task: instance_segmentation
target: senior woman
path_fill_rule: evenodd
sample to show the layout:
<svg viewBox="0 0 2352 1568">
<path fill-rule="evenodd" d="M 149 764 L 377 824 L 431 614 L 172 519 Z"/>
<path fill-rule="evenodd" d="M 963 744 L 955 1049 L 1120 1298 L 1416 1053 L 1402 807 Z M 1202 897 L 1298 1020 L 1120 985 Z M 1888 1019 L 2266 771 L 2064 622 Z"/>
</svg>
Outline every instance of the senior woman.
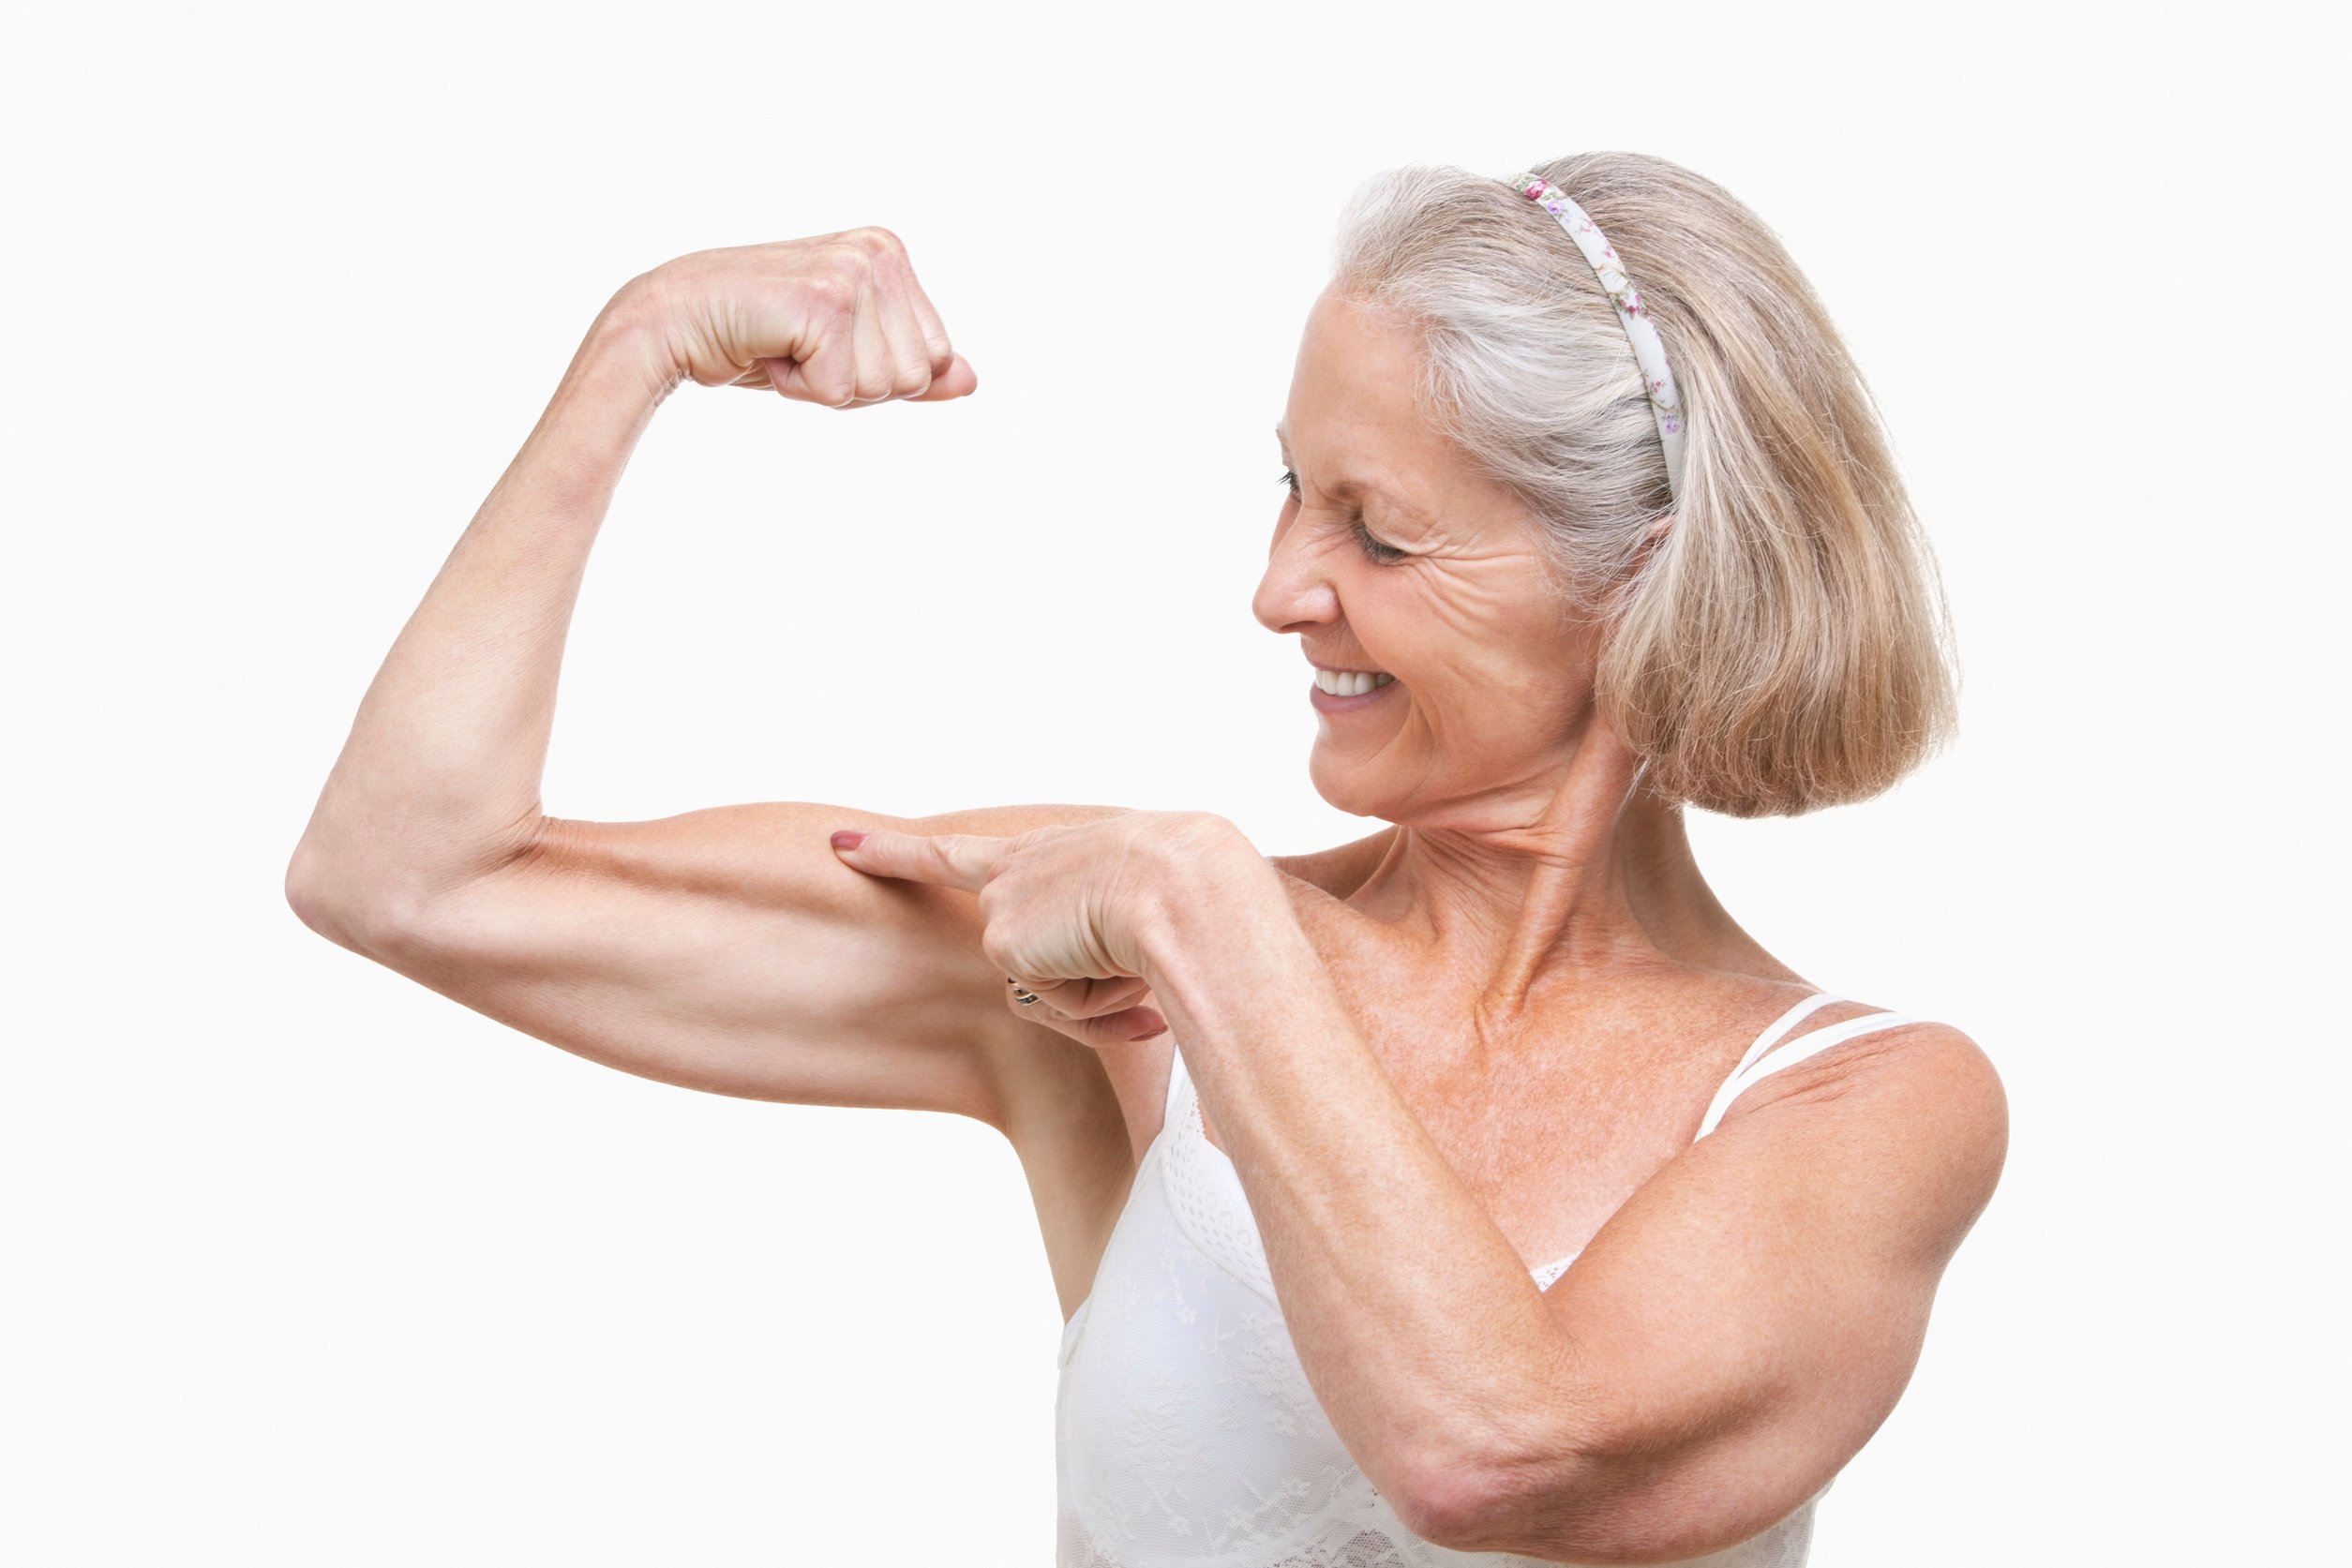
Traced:
<svg viewBox="0 0 2352 1568">
<path fill-rule="evenodd" d="M 1763 950 L 1710 892 L 1685 835 L 1685 805 L 1742 816 L 1799 814 L 1883 792 L 1949 735 L 1955 694 L 1940 592 L 1864 383 L 1806 283 L 1769 229 L 1717 185 L 1655 157 L 1594 153 L 1503 179 L 1419 168 L 1371 181 L 1348 209 L 1331 284 L 1312 306 L 1278 431 L 1285 486 L 1254 613 L 1313 665 L 1311 782 L 1332 805 L 1388 826 L 1321 854 L 1266 857 L 1216 815 L 1042 805 L 906 819 L 805 802 L 734 806 L 637 824 L 552 818 L 538 795 L 565 628 L 591 544 L 637 434 L 683 380 L 835 406 L 960 397 L 977 386 L 892 235 L 880 229 L 682 256 L 623 286 L 387 657 L 287 872 L 290 902 L 321 933 L 516 1028 L 633 1073 L 736 1097 L 960 1112 L 1001 1130 L 1023 1161 L 1061 1304 L 1058 1561 L 1066 1568 L 1324 1568 L 1485 1561 L 1799 1563 L 1819 1494 L 1889 1413 L 1914 1366 L 1939 1277 L 1999 1177 L 2005 1102 L 1988 1060 L 1960 1029 L 1826 991 Z"/>
</svg>

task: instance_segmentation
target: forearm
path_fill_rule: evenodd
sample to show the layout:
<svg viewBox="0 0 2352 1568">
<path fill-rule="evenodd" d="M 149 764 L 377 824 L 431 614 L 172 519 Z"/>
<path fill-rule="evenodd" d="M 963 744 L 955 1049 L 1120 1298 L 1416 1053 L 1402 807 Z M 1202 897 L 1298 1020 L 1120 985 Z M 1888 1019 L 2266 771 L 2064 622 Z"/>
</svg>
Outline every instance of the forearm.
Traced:
<svg viewBox="0 0 2352 1568">
<path fill-rule="evenodd" d="M 542 416 L 455 546 L 371 682 L 288 872 L 289 891 L 317 907 L 353 900 L 410 903 L 499 859 L 535 830 L 563 644 L 590 551 L 630 454 L 674 381 L 636 312 L 637 284 L 618 293 L 587 334 Z"/>
<path fill-rule="evenodd" d="M 1248 1193 L 1291 1336 L 1320 1403 L 1376 1485 L 1393 1497 L 1428 1498 L 1472 1480 L 1448 1476 L 1501 1445 L 1551 1441 L 1543 1390 L 1555 1380 L 1562 1349 L 1545 1300 L 1509 1242 L 1458 1177 L 1390 1082 L 1354 1023 L 1271 868 L 1237 860 L 1212 871 L 1217 885 L 1173 889 L 1148 957 L 1153 995 L 1185 1053 L 1203 1104 Z"/>
</svg>

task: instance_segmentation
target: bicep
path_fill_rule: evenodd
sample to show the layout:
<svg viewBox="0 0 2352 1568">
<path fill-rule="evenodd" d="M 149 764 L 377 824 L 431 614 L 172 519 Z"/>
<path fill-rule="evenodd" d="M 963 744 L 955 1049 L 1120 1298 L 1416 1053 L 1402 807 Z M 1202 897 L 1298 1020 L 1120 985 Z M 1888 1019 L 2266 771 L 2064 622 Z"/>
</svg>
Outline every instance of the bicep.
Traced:
<svg viewBox="0 0 2352 1568">
<path fill-rule="evenodd" d="M 1617 1515 L 1619 1529 L 1696 1555 L 1753 1533 L 1793 1510 L 1844 1467 L 1891 1412 L 1917 1363 L 1935 1291 L 1947 1262 L 1988 1199 L 2006 1147 L 2005 1102 L 1988 1061 L 1959 1031 L 1932 1024 L 1792 1068 L 1637 1191 L 1548 1296 L 1562 1330 L 1564 1409 L 1575 1411 L 1583 1487 Z"/>
<path fill-rule="evenodd" d="M 1002 1092 L 981 1050 L 986 1024 L 1002 1005 L 981 950 L 977 899 L 959 890 L 868 877 L 841 862 L 828 838 L 836 828 L 1003 833 L 1108 813 L 1111 807 L 1003 807 L 914 820 L 815 802 L 772 802 L 708 809 L 653 821 L 615 823 L 547 818 L 516 856 L 432 899 L 377 956 L 412 978 L 514 1028 L 622 1071 L 708 1092 L 797 1103 L 948 1111 L 998 1123 Z"/>
</svg>

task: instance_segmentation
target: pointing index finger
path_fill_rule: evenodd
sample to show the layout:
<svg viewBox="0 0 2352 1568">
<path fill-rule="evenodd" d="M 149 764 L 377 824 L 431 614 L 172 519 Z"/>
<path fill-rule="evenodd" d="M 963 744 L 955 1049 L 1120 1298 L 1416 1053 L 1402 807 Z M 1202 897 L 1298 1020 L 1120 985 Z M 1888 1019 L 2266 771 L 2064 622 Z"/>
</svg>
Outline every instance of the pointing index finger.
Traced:
<svg viewBox="0 0 2352 1568">
<path fill-rule="evenodd" d="M 887 829 L 861 830 L 846 829 L 831 834 L 831 844 L 844 862 L 869 874 L 951 887 L 977 894 L 992 876 L 1005 843 L 1004 838 L 967 834 L 920 835 Z"/>
</svg>

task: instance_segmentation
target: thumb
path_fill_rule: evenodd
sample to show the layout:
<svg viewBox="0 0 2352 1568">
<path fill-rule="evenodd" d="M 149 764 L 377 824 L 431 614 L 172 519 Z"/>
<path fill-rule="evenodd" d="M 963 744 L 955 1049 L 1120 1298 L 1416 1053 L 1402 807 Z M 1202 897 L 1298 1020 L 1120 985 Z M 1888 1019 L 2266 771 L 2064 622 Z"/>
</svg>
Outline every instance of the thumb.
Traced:
<svg viewBox="0 0 2352 1568">
<path fill-rule="evenodd" d="M 977 893 L 992 876 L 1006 839 L 982 835 L 952 834 L 922 835 L 887 829 L 860 830 L 846 829 L 834 832 L 830 841 L 841 859 L 855 869 L 875 875 L 951 887 Z"/>
<path fill-rule="evenodd" d="M 948 369 L 936 374 L 929 388 L 922 394 L 905 399 L 910 401 L 936 401 L 968 396 L 977 389 L 977 374 L 969 363 L 960 353 L 952 355 Z"/>
</svg>

